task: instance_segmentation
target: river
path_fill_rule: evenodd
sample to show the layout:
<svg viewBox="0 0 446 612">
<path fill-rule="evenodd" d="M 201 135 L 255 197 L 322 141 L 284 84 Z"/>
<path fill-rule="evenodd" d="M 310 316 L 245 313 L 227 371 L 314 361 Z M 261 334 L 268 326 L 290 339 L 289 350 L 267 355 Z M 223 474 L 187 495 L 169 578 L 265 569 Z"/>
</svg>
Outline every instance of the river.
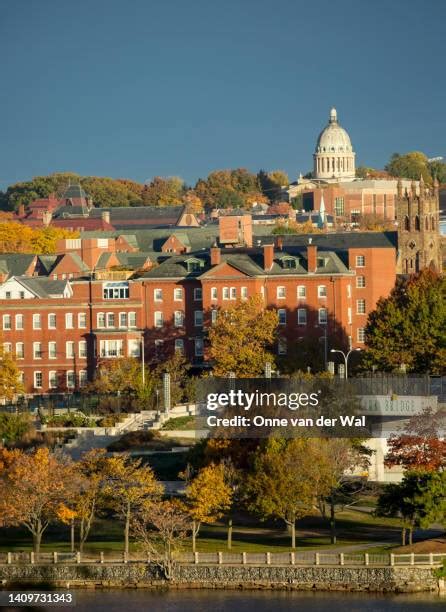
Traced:
<svg viewBox="0 0 446 612">
<path fill-rule="evenodd" d="M 445 609 L 446 598 L 428 594 L 400 595 L 390 595 L 355 593 L 345 593 L 266 591 L 193 590 L 163 591 L 140 590 L 74 590 L 77 602 L 74 608 L 67 607 L 58 609 L 68 610 L 72 609 L 76 612 L 93 612 L 97 610 L 136 612 L 272 612 L 283 612 L 291 610 L 299 610 L 303 612 L 331 612 L 335 609 L 342 612 L 438 612 Z"/>
</svg>

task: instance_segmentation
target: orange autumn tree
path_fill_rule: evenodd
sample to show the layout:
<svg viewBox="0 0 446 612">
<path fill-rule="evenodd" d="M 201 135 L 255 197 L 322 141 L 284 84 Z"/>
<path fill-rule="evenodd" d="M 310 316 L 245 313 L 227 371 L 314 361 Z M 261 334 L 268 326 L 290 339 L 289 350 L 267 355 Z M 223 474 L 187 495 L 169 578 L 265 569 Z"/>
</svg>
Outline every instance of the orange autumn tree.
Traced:
<svg viewBox="0 0 446 612">
<path fill-rule="evenodd" d="M 10 221 L 0 222 L 0 253 L 23 253 L 46 254 L 51 254 L 56 252 L 56 244 L 57 240 L 65 238 L 75 238 L 79 236 L 79 232 L 74 232 L 61 228 L 54 227 L 32 228 L 17 222 Z"/>
<path fill-rule="evenodd" d="M 17 394 L 24 392 L 24 387 L 20 380 L 20 373 L 16 362 L 10 352 L 4 350 L 3 346 L 0 342 L 0 399 L 8 402 L 12 401 Z"/>
<path fill-rule="evenodd" d="M 274 357 L 270 349 L 275 340 L 278 323 L 278 316 L 276 312 L 265 308 L 262 296 L 254 296 L 245 301 L 241 301 L 227 309 L 218 311 L 216 322 L 209 330 L 209 338 L 210 346 L 209 355 L 213 363 L 213 372 L 215 376 L 226 376 L 232 371 L 236 377 L 254 377 L 263 373 L 266 362 L 274 363 Z"/>
<path fill-rule="evenodd" d="M 425 408 L 421 414 L 413 416 L 408 422 L 401 434 L 391 436 L 388 441 L 388 451 L 385 457 L 385 463 L 386 467 L 402 466 L 406 470 L 441 471 L 446 470 L 446 441 L 440 432 L 444 429 L 445 413 L 436 412 L 431 408 Z"/>
<path fill-rule="evenodd" d="M 200 470 L 196 476 L 186 488 L 187 510 L 192 519 L 192 536 L 193 552 L 196 552 L 196 537 L 200 529 L 201 523 L 210 523 L 214 522 L 223 516 L 224 512 L 230 508 L 232 499 L 232 490 L 226 479 L 225 468 L 223 464 L 210 464 Z"/>
<path fill-rule="evenodd" d="M 39 553 L 43 534 L 51 522 L 57 520 L 60 507 L 66 500 L 71 498 L 76 482 L 72 465 L 63 459 L 53 454 L 46 448 L 40 448 L 33 453 L 15 452 L 14 457 L 7 457 L 8 463 L 7 468 L 0 472 L 0 526 L 24 526 L 32 535 L 33 539 L 34 551 Z"/>
</svg>

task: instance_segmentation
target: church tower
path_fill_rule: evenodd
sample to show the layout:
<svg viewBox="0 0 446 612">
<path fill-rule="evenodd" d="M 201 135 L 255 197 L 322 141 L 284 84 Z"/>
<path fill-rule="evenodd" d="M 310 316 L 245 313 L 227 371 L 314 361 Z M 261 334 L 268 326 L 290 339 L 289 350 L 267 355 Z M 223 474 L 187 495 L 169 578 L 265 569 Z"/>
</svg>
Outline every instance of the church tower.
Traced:
<svg viewBox="0 0 446 612">
<path fill-rule="evenodd" d="M 402 274 L 413 274 L 428 267 L 440 272 L 442 271 L 442 264 L 439 225 L 439 185 L 436 179 L 432 188 L 428 188 L 422 176 L 419 184 L 418 193 L 415 181 L 411 183 L 410 190 L 405 189 L 403 194 L 401 178 L 398 180 L 396 206 L 398 230 L 398 254 L 397 273 Z"/>
</svg>

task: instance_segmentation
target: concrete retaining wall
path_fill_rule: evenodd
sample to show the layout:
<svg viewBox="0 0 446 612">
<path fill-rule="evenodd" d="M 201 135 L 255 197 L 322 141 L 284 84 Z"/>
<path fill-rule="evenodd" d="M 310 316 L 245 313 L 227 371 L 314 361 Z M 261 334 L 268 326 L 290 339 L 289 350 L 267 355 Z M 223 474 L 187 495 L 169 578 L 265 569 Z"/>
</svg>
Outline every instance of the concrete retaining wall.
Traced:
<svg viewBox="0 0 446 612">
<path fill-rule="evenodd" d="M 158 586 L 173 586 L 177 588 L 257 588 L 272 589 L 370 591 L 414 592 L 423 591 L 437 591 L 439 582 L 434 576 L 431 568 L 421 567 L 318 567 L 269 566 L 265 567 L 245 566 L 210 566 L 182 565 L 177 567 L 175 581 L 170 583 L 164 581 L 162 574 L 156 566 L 142 563 L 114 564 L 103 564 L 20 565 L 0 565 L 0 579 L 4 587 L 22 583 L 44 583 L 56 586 L 103 587 L 135 587 L 148 588 Z"/>
</svg>

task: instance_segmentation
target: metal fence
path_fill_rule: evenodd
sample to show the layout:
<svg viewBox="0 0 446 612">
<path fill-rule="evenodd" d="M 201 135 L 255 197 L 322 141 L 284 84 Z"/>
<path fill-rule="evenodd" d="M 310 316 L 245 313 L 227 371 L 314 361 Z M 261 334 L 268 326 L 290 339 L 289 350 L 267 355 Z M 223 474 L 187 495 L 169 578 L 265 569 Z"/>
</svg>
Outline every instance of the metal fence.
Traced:
<svg viewBox="0 0 446 612">
<path fill-rule="evenodd" d="M 207 565 L 292 566 L 398 566 L 440 566 L 446 559 L 446 553 L 432 553 L 420 554 L 408 553 L 402 554 L 346 553 L 288 552 L 274 553 L 270 552 L 254 553 L 243 552 L 239 553 L 223 552 L 186 552 L 176 554 L 176 561 L 183 564 Z M 41 553 L 27 552 L 2 552 L 0 556 L 0 565 L 23 565 L 36 564 L 40 565 L 65 564 L 104 564 L 150 563 L 153 559 L 149 556 L 138 553 L 129 554 L 112 552 L 95 554 L 87 553 L 45 552 Z"/>
</svg>

